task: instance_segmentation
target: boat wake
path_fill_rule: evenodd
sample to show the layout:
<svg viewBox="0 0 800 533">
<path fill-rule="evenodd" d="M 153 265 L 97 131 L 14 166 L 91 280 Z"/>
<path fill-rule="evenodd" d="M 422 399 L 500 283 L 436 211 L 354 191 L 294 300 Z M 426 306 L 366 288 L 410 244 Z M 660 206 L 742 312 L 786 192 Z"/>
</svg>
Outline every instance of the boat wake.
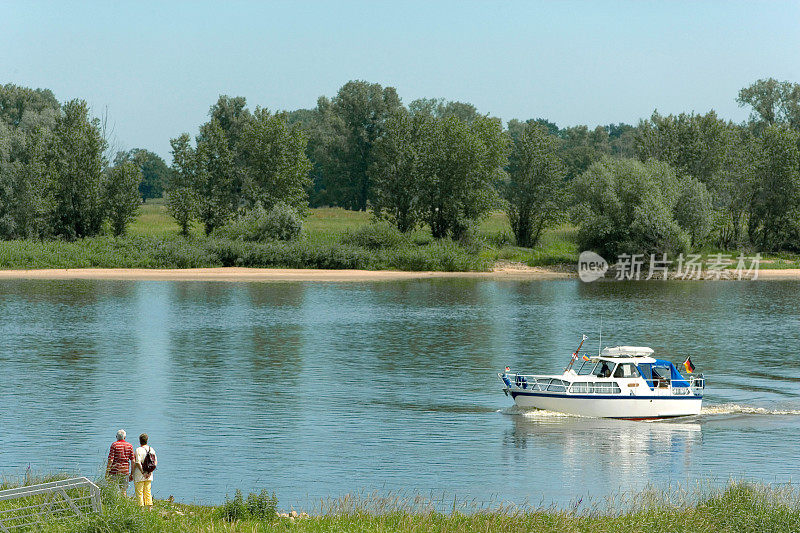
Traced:
<svg viewBox="0 0 800 533">
<path fill-rule="evenodd" d="M 800 410 L 784 409 L 770 409 L 758 407 L 742 405 L 733 403 L 724 403 L 726 404 L 708 405 L 704 405 L 701 410 L 700 416 L 737 414 L 760 415 L 800 415 Z"/>
<path fill-rule="evenodd" d="M 790 409 L 770 409 L 731 403 L 720 404 L 704 405 L 699 415 L 685 417 L 681 417 L 683 420 L 710 417 L 721 415 L 733 415 L 737 414 L 752 415 L 795 416 L 800 416 L 800 410 Z M 579 415 L 562 413 L 553 411 L 521 408 L 515 405 L 497 410 L 498 413 L 513 416 L 522 416 L 530 420 L 549 420 L 567 418 L 586 418 Z M 651 422 L 668 422 L 673 419 L 665 419 L 663 420 L 655 420 Z"/>
<path fill-rule="evenodd" d="M 515 405 L 496 411 L 502 414 L 514 416 L 523 416 L 530 419 L 542 419 L 565 418 L 586 418 L 579 415 L 558 412 L 532 408 L 522 408 L 516 405 Z"/>
</svg>

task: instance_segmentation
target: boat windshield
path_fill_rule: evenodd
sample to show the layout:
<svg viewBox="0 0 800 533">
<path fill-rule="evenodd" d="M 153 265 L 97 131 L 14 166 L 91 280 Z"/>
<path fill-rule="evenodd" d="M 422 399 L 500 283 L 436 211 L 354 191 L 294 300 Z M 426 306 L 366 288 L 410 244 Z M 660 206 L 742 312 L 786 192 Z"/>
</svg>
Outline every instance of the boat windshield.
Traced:
<svg viewBox="0 0 800 533">
<path fill-rule="evenodd" d="M 595 361 L 585 361 L 581 366 L 578 371 L 578 375 L 587 375 L 594 374 L 594 370 L 598 363 Z"/>
<path fill-rule="evenodd" d="M 596 370 L 593 374 L 600 378 L 606 378 L 611 377 L 615 364 L 610 362 L 604 361 L 600 361 Z"/>
</svg>

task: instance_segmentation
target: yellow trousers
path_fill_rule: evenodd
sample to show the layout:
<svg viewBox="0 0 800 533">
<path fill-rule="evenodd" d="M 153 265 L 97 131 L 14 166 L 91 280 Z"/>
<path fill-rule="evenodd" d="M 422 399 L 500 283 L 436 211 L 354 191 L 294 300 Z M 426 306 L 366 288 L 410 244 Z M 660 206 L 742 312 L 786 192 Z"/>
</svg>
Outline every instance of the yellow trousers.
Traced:
<svg viewBox="0 0 800 533">
<path fill-rule="evenodd" d="M 151 491 L 151 480 L 146 480 L 139 482 L 135 482 L 135 491 L 139 506 L 153 506 Z"/>
</svg>

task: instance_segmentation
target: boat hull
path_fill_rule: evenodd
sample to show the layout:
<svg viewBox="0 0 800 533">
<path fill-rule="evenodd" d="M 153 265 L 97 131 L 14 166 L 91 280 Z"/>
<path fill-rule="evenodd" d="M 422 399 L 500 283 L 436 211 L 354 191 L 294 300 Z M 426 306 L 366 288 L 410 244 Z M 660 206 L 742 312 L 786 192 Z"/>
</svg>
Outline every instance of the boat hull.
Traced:
<svg viewBox="0 0 800 533">
<path fill-rule="evenodd" d="M 590 417 L 606 418 L 649 419 L 696 415 L 700 413 L 703 396 L 611 396 L 554 394 L 509 390 L 517 406 L 528 409 L 532 408 Z"/>
</svg>

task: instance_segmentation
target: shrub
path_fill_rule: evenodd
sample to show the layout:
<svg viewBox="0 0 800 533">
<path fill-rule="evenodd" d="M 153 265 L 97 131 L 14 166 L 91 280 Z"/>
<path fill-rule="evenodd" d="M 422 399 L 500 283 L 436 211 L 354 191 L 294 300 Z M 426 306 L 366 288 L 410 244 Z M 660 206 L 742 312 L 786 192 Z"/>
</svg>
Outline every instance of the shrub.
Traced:
<svg viewBox="0 0 800 533">
<path fill-rule="evenodd" d="M 248 496 L 245 503 L 250 516 L 255 519 L 262 520 L 273 520 L 276 516 L 277 498 L 274 492 L 270 494 L 264 489 L 259 494 L 251 493 Z"/>
<path fill-rule="evenodd" d="M 342 244 L 357 246 L 370 249 L 375 249 L 394 248 L 406 244 L 408 240 L 396 227 L 384 221 L 377 221 L 361 227 L 355 230 L 347 230 L 340 240 Z"/>
<path fill-rule="evenodd" d="M 216 257 L 212 254 L 208 252 L 205 248 L 190 241 L 189 240 L 166 240 L 156 244 L 153 251 L 152 257 L 156 266 L 171 268 L 197 268 L 214 266 L 217 262 Z"/>
<path fill-rule="evenodd" d="M 487 260 L 470 252 L 456 243 L 448 239 L 442 239 L 430 245 L 422 247 L 405 247 L 387 251 L 385 265 L 395 269 L 411 271 L 486 271 L 490 265 Z"/>
<path fill-rule="evenodd" d="M 622 253 L 676 253 L 684 251 L 688 245 L 688 237 L 675 219 L 674 209 L 678 200 L 679 182 L 674 169 L 667 164 L 656 160 L 649 160 L 646 164 L 634 160 L 605 158 L 593 164 L 572 183 L 578 205 L 572 210 L 575 221 L 580 224 L 577 243 L 582 250 L 594 250 L 609 259 Z"/>
<path fill-rule="evenodd" d="M 516 244 L 515 238 L 512 233 L 505 230 L 502 230 L 489 237 L 488 241 L 493 245 L 497 247 L 502 247 Z"/>
<path fill-rule="evenodd" d="M 471 253 L 476 254 L 480 251 L 482 242 L 480 237 L 479 237 L 476 224 L 470 222 L 463 224 L 460 228 L 456 241 L 463 247 L 467 249 Z"/>
<path fill-rule="evenodd" d="M 263 236 L 278 240 L 289 241 L 298 239 L 302 233 L 302 218 L 294 208 L 284 203 L 277 203 L 267 214 L 263 230 Z"/>
<path fill-rule="evenodd" d="M 219 514 L 222 519 L 229 521 L 233 521 L 250 519 L 263 520 L 274 520 L 276 517 L 277 498 L 274 493 L 270 494 L 264 489 L 258 494 L 250 492 L 245 500 L 241 490 L 237 489 L 232 500 L 226 495 L 225 503 L 219 509 Z"/>
<path fill-rule="evenodd" d="M 231 501 L 226 494 L 225 502 L 219 510 L 222 518 L 225 520 L 232 521 L 243 520 L 248 518 L 249 513 L 242 494 L 242 490 L 236 489 L 234 497 Z"/>
<path fill-rule="evenodd" d="M 262 267 L 341 269 L 372 269 L 378 262 L 374 253 L 359 247 L 339 244 L 312 244 L 305 241 L 287 242 L 246 243 L 239 241 L 216 239 L 208 242 L 208 253 L 214 257 L 225 266 Z"/>
<path fill-rule="evenodd" d="M 287 204 L 279 203 L 268 211 L 259 205 L 236 218 L 214 232 L 215 237 L 227 239 L 260 242 L 275 240 L 290 241 L 298 239 L 302 233 L 302 219 L 296 210 Z"/>
</svg>

